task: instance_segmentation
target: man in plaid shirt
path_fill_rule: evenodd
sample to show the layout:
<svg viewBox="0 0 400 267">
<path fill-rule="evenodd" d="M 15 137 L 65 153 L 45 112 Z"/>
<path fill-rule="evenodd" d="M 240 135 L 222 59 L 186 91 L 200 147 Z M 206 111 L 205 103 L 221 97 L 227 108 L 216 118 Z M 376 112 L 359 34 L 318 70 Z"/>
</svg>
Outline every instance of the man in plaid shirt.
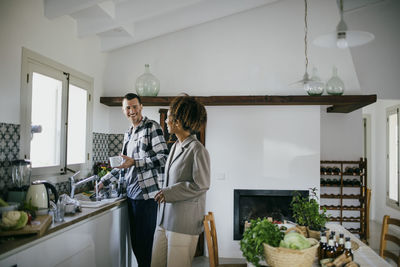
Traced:
<svg viewBox="0 0 400 267">
<path fill-rule="evenodd" d="M 127 183 L 127 192 L 129 211 L 129 217 L 132 247 L 138 263 L 139 267 L 150 267 L 151 261 L 153 238 L 156 224 L 157 210 L 157 202 L 153 200 L 163 182 L 164 168 L 167 157 L 169 152 L 160 125 L 154 121 L 142 116 L 142 105 L 139 95 L 130 93 L 124 96 L 122 109 L 124 114 L 132 124 L 128 132 L 125 133 L 122 154 L 124 160 L 122 165 L 114 169 L 109 173 L 101 178 L 100 188 L 118 180 L 121 174 Z"/>
</svg>

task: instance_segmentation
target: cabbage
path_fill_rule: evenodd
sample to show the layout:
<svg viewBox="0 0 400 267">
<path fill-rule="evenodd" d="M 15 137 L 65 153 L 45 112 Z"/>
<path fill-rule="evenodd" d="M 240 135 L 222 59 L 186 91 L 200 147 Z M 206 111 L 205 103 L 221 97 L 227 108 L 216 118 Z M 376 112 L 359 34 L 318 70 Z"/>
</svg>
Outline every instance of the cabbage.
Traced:
<svg viewBox="0 0 400 267">
<path fill-rule="evenodd" d="M 1 222 L 0 223 L 0 227 L 4 230 L 16 230 L 22 228 L 27 224 L 28 218 L 28 217 L 26 213 L 22 211 L 8 211 L 3 213 Z"/>
<path fill-rule="evenodd" d="M 280 247 L 288 248 L 291 249 L 295 249 L 299 250 L 309 248 L 311 245 L 309 241 L 302 235 L 296 232 L 290 232 L 284 236 L 284 238 L 280 243 Z"/>
</svg>

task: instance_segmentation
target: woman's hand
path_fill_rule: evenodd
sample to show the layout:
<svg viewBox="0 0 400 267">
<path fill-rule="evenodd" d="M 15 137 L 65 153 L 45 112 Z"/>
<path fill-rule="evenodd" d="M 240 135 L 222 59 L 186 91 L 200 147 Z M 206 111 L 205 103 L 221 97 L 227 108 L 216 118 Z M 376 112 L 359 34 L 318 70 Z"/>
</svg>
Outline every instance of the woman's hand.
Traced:
<svg viewBox="0 0 400 267">
<path fill-rule="evenodd" d="M 155 198 L 155 202 L 156 200 L 160 205 L 160 203 L 164 203 L 165 201 L 165 195 L 164 197 L 163 193 L 161 189 L 155 196 L 154 200 Z"/>
<path fill-rule="evenodd" d="M 132 158 L 121 154 L 120 156 L 123 158 L 123 163 L 119 166 L 115 168 L 124 169 L 129 168 L 133 166 L 135 162 L 136 161 Z"/>
</svg>

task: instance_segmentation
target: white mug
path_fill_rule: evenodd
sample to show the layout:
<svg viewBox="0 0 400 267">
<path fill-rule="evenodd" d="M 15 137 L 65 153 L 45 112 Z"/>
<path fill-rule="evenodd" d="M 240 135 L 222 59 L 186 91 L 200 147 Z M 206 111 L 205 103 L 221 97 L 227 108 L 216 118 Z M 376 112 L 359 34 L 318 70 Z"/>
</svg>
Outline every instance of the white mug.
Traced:
<svg viewBox="0 0 400 267">
<path fill-rule="evenodd" d="M 120 166 L 123 162 L 123 158 L 120 156 L 113 156 L 115 157 L 110 157 L 109 159 L 111 167 L 114 168 Z"/>
</svg>

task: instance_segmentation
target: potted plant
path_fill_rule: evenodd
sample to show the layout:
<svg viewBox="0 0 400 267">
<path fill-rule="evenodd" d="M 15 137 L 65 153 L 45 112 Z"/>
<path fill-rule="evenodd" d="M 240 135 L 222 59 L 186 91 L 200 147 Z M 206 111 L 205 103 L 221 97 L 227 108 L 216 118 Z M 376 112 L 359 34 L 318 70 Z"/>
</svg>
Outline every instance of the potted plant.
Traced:
<svg viewBox="0 0 400 267">
<path fill-rule="evenodd" d="M 259 267 L 261 261 L 265 260 L 264 255 L 264 250 L 263 243 L 266 243 L 273 247 L 278 247 L 280 243 L 284 236 L 284 233 L 279 230 L 278 226 L 267 220 L 266 218 L 262 219 L 259 218 L 255 220 L 251 220 L 250 225 L 243 234 L 243 238 L 240 242 L 240 248 L 243 254 L 247 261 L 253 264 L 254 266 Z"/>
<path fill-rule="evenodd" d="M 295 192 L 291 202 L 291 208 L 293 212 L 293 216 L 295 220 L 299 225 L 307 228 L 307 232 L 309 237 L 313 237 L 319 239 L 319 231 L 324 230 L 326 222 L 328 221 L 329 217 L 326 213 L 326 208 L 323 208 L 323 210 L 320 210 L 320 206 L 317 200 L 318 200 L 317 193 L 316 194 L 317 188 L 311 188 L 310 190 L 311 194 L 310 197 L 303 197 L 299 192 Z"/>
</svg>

